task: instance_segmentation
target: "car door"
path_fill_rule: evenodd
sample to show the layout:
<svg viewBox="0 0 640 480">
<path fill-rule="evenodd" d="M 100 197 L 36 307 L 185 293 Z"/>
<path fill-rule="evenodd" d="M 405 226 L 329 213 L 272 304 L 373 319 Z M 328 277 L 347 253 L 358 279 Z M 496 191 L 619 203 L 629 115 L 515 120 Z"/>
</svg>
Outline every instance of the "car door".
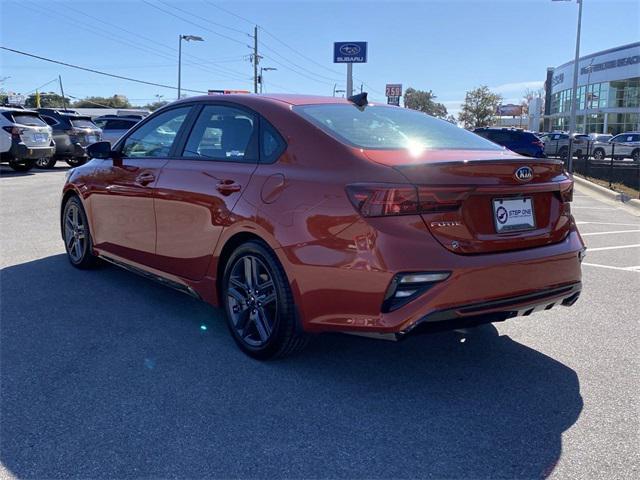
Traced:
<svg viewBox="0 0 640 480">
<path fill-rule="evenodd" d="M 182 141 L 180 158 L 171 158 L 163 168 L 157 186 L 155 208 L 157 224 L 157 259 L 159 263 L 156 268 L 188 279 L 201 279 L 205 275 L 217 243 L 224 228 L 234 222 L 233 210 L 247 187 L 258 162 L 258 117 L 252 112 L 237 106 L 214 104 L 206 104 L 201 106 L 190 132 Z"/>
<path fill-rule="evenodd" d="M 161 170 L 173 153 L 175 142 L 191 110 L 192 106 L 182 106 L 167 110 L 152 117 L 132 132 L 117 145 L 116 150 L 120 153 L 119 157 L 100 161 L 92 177 L 95 183 L 91 185 L 90 206 L 93 220 L 92 229 L 94 243 L 97 248 L 128 260 L 152 267 L 156 248 L 156 223 L 154 209 L 154 193 Z"/>
</svg>

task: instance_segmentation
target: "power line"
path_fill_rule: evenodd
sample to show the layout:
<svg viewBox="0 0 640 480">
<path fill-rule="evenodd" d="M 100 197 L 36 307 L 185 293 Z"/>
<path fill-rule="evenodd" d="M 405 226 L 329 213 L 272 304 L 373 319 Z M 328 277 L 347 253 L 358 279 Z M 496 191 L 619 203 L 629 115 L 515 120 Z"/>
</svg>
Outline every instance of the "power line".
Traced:
<svg viewBox="0 0 640 480">
<path fill-rule="evenodd" d="M 162 8 L 146 0 L 142 1 L 152 7 L 165 13 L 181 20 L 185 22 L 203 29 L 223 38 L 251 48 L 248 44 L 235 38 L 220 33 L 207 27 L 192 21 L 165 9 Z"/>
<path fill-rule="evenodd" d="M 162 4 L 166 7 L 168 7 L 181 12 L 195 18 L 200 19 L 202 18 L 201 15 L 197 15 L 190 12 L 174 5 L 168 3 L 161 0 L 157 1 Z M 218 27 L 233 31 L 245 35 L 249 35 L 247 32 L 222 24 L 214 22 L 210 20 L 207 20 L 207 23 L 218 26 Z"/>
<path fill-rule="evenodd" d="M 90 29 L 79 23 L 75 22 L 79 27 L 95 35 L 101 36 L 110 40 L 115 41 L 136 49 L 147 52 L 168 60 L 173 60 L 175 58 L 163 52 L 158 51 L 154 48 L 151 48 L 144 45 L 136 44 L 121 38 L 116 38 L 110 35 L 105 35 L 94 29 Z M 193 61 L 183 62 L 204 72 L 226 77 L 233 80 L 240 80 L 245 81 L 247 80 L 241 73 L 220 67 L 212 66 L 208 68 L 201 66 Z M 27 5 L 23 2 L 22 6 L 32 10 L 39 14 L 45 14 L 41 10 Z M 58 16 L 68 22 L 73 20 L 72 18 L 49 11 L 48 14 L 52 14 Z M 85 13 L 79 12 L 88 17 L 100 21 L 102 21 Z M 137 35 L 132 33 L 117 26 L 114 27 L 125 31 L 133 35 Z"/>
<path fill-rule="evenodd" d="M 109 73 L 60 61 L 40 56 L 26 52 L 2 46 L 0 46 L 0 49 L 26 56 L 53 63 L 97 74 L 119 79 L 139 83 L 173 90 L 177 90 L 177 87 L 168 85 L 146 81 Z M 190 89 L 182 89 L 182 90 L 194 93 L 207 93 L 209 92 Z"/>
</svg>

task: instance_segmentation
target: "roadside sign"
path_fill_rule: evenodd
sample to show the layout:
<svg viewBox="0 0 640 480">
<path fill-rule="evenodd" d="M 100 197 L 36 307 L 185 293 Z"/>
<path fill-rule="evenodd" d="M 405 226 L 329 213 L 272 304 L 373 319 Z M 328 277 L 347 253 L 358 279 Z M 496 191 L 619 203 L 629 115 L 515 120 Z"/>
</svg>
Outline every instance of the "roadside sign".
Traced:
<svg viewBox="0 0 640 480">
<path fill-rule="evenodd" d="M 503 105 L 499 105 L 496 110 L 496 114 L 499 116 L 521 116 L 523 113 L 522 106 L 514 104 L 505 104 Z"/>
<path fill-rule="evenodd" d="M 334 63 L 367 63 L 367 42 L 334 42 L 334 54 L 333 59 Z"/>
<path fill-rule="evenodd" d="M 386 87 L 385 92 L 386 90 L 385 96 L 390 97 L 398 97 L 402 96 L 402 84 L 386 84 Z"/>
<path fill-rule="evenodd" d="M 7 103 L 10 105 L 14 105 L 23 106 L 26 102 L 26 98 L 24 95 L 16 94 L 9 94 L 7 98 Z"/>
<path fill-rule="evenodd" d="M 209 89 L 208 91 L 208 95 L 215 95 L 234 94 L 247 94 L 251 93 L 247 90 L 217 90 Z"/>
<path fill-rule="evenodd" d="M 400 106 L 400 96 L 388 96 L 387 99 L 387 104 L 391 105 Z"/>
</svg>

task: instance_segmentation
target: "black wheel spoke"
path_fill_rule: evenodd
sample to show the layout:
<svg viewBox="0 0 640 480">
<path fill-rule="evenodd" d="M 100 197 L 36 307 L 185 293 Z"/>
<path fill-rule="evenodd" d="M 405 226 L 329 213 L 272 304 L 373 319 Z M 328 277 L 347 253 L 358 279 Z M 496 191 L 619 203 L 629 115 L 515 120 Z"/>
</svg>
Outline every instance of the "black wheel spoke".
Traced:
<svg viewBox="0 0 640 480">
<path fill-rule="evenodd" d="M 258 257 L 253 255 L 245 255 L 235 262 L 228 277 L 226 289 L 226 296 L 229 315 L 236 333 L 244 342 L 253 347 L 260 347 L 269 341 L 273 332 L 277 313 L 277 299 L 276 286 L 266 263 Z"/>
</svg>

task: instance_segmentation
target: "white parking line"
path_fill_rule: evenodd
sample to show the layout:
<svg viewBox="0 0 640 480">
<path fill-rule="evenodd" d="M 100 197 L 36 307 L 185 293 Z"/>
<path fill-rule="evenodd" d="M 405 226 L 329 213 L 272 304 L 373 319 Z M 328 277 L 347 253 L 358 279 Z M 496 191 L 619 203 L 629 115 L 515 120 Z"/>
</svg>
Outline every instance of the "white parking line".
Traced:
<svg viewBox="0 0 640 480">
<path fill-rule="evenodd" d="M 627 245 L 613 246 L 605 247 L 591 248 L 586 251 L 590 252 L 600 251 L 607 250 L 622 249 L 629 248 L 633 248 L 640 247 L 640 244 L 635 244 L 631 245 Z"/>
<path fill-rule="evenodd" d="M 616 210 L 616 208 L 612 207 L 600 207 L 580 206 L 571 206 L 571 209 L 579 209 L 583 208 L 593 210 Z"/>
<path fill-rule="evenodd" d="M 582 265 L 587 266 L 602 268 L 633 272 L 640 273 L 639 267 L 618 267 L 606 265 L 588 263 L 584 262 L 583 261 Z"/>
<path fill-rule="evenodd" d="M 598 232 L 586 233 L 582 233 L 581 236 L 590 236 L 603 235 L 616 234 L 634 232 L 640 232 L 640 230 L 618 230 L 618 231 Z"/>
<path fill-rule="evenodd" d="M 640 224 L 622 223 L 615 223 L 601 222 L 581 221 L 577 221 L 576 224 L 579 225 L 591 224 L 596 225 L 608 225 L 627 226 L 640 227 Z"/>
</svg>

